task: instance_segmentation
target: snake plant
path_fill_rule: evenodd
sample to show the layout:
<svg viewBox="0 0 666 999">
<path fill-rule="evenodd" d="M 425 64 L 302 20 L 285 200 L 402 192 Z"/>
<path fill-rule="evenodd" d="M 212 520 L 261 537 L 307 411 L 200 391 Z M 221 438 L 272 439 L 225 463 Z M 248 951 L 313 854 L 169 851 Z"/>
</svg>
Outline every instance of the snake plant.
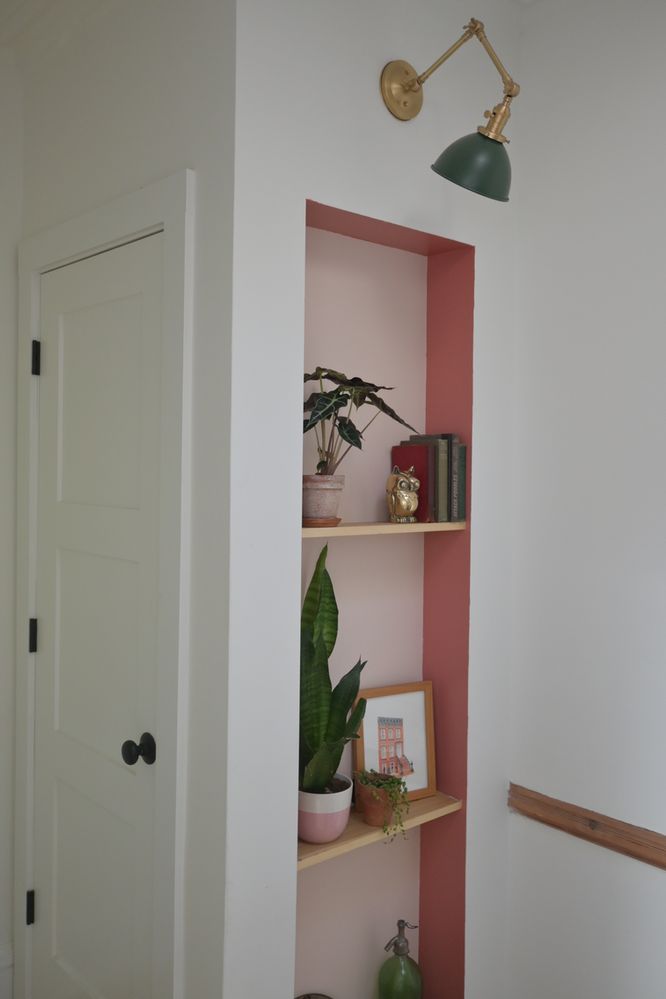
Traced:
<svg viewBox="0 0 666 999">
<path fill-rule="evenodd" d="M 338 624 L 338 609 L 330 576 L 326 568 L 327 545 L 320 554 L 304 600 L 301 619 L 300 708 L 299 783 L 301 790 L 322 793 L 326 791 L 336 773 L 345 744 L 356 737 L 365 712 L 366 702 L 362 697 L 356 704 L 360 683 L 360 675 L 366 663 L 360 659 L 342 678 L 334 688 L 331 683 L 328 662 L 337 638 Z"/>
</svg>

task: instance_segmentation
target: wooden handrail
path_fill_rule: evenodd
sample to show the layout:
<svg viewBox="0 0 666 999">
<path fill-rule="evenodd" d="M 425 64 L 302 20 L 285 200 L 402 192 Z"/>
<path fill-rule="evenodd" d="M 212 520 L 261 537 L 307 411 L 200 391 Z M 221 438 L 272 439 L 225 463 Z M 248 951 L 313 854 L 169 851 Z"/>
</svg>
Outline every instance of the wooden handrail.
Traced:
<svg viewBox="0 0 666 999">
<path fill-rule="evenodd" d="M 515 812 L 606 848 L 666 870 L 666 836 L 548 796 L 512 783 L 509 787 L 508 806 Z"/>
</svg>

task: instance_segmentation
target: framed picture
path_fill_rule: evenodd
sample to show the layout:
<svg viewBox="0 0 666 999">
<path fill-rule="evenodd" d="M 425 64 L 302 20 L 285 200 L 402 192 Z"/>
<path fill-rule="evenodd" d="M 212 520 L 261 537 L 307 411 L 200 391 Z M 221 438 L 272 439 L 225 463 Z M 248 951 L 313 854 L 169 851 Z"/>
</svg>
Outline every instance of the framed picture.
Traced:
<svg viewBox="0 0 666 999">
<path fill-rule="evenodd" d="M 373 769 L 381 773 L 392 773 L 403 777 L 407 785 L 410 800 L 426 797 L 436 792 L 436 784 L 432 685 L 430 680 L 391 686 L 361 690 L 358 695 L 367 699 L 367 707 L 358 738 L 353 742 L 354 770 Z"/>
</svg>

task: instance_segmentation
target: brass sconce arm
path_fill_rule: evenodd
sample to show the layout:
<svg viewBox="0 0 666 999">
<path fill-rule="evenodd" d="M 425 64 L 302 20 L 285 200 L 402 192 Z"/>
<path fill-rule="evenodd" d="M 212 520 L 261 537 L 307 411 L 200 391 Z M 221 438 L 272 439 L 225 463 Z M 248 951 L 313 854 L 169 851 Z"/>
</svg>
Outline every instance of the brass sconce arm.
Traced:
<svg viewBox="0 0 666 999">
<path fill-rule="evenodd" d="M 504 96 L 517 97 L 520 91 L 520 87 L 513 79 L 507 71 L 488 39 L 485 33 L 484 24 L 472 17 L 469 24 L 465 28 L 465 33 L 462 37 L 465 41 L 472 35 L 476 36 L 488 54 L 498 71 L 504 85 Z M 435 68 L 439 68 L 437 63 L 423 74 L 426 79 Z M 462 39 L 459 44 L 464 44 Z"/>
<path fill-rule="evenodd" d="M 485 115 L 488 119 L 487 125 L 479 127 L 478 131 L 490 138 L 500 142 L 508 141 L 501 131 L 509 118 L 511 100 L 519 94 L 520 88 L 507 71 L 485 34 L 484 24 L 475 18 L 471 18 L 460 38 L 429 67 L 419 75 L 410 64 L 402 60 L 398 60 L 388 63 L 384 68 L 381 79 L 381 90 L 384 101 L 389 111 L 400 120 L 410 120 L 419 113 L 423 100 L 422 87 L 426 80 L 468 41 L 474 37 L 478 38 L 498 71 L 504 85 L 504 99 L 491 111 L 486 111 Z"/>
</svg>

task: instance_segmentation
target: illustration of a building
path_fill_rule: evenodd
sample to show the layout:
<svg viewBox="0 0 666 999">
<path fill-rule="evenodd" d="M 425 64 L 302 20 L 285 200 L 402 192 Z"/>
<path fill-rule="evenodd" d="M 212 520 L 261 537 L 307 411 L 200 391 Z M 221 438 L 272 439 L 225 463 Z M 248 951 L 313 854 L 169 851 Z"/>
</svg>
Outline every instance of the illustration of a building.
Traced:
<svg viewBox="0 0 666 999">
<path fill-rule="evenodd" d="M 403 776 L 413 773 L 413 765 L 404 753 L 404 726 L 402 718 L 392 717 L 378 717 L 378 749 L 379 769 L 380 773 Z"/>
</svg>

